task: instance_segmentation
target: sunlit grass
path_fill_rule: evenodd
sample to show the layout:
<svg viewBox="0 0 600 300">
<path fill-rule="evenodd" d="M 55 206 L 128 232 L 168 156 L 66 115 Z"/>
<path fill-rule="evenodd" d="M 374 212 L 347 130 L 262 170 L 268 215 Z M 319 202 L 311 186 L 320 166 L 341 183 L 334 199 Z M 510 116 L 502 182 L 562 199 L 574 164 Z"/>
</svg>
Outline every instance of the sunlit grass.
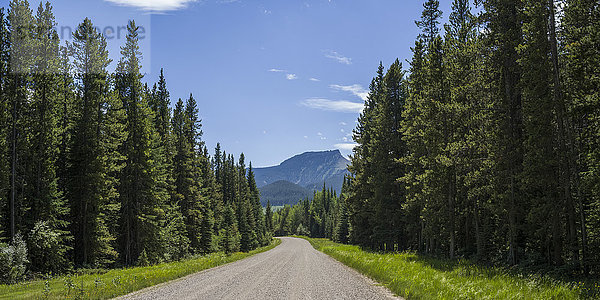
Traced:
<svg viewBox="0 0 600 300">
<path fill-rule="evenodd" d="M 576 283 L 566 283 L 539 276 L 514 275 L 500 268 L 482 267 L 465 260 L 454 261 L 429 258 L 425 258 L 413 253 L 375 253 L 362 250 L 357 246 L 338 244 L 325 239 L 317 239 L 307 238 L 315 248 L 329 255 L 348 266 L 353 268 L 384 285 L 397 295 L 410 299 L 578 299 L 582 297 L 581 287 Z"/>
<path fill-rule="evenodd" d="M 65 276 L 44 280 L 31 281 L 13 285 L 0 285 L 0 299 L 107 299 L 126 294 L 151 286 L 186 276 L 204 270 L 235 261 L 272 249 L 282 242 L 276 238 L 271 245 L 257 249 L 248 253 L 236 253 L 229 255 L 222 253 L 215 253 L 192 259 L 146 267 L 137 267 L 125 269 L 115 269 L 92 274 Z"/>
</svg>

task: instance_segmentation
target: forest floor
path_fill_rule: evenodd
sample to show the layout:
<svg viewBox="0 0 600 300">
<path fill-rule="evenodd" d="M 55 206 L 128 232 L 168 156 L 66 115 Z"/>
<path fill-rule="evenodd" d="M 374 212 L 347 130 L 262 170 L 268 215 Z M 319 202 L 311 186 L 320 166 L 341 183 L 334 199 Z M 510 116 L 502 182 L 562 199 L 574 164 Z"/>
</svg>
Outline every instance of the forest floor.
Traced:
<svg viewBox="0 0 600 300">
<path fill-rule="evenodd" d="M 348 266 L 381 283 L 396 294 L 409 299 L 597 299 L 598 294 L 585 287 L 583 283 L 558 281 L 545 276 L 514 274 L 502 268 L 484 267 L 465 260 L 447 260 L 425 257 L 412 253 L 379 253 L 362 250 L 359 246 L 339 244 L 326 239 L 319 239 L 303 237 L 309 241 L 315 248 L 327 254 Z"/>
<path fill-rule="evenodd" d="M 273 244 L 245 253 L 236 253 L 229 255 L 222 253 L 214 253 L 190 259 L 175 262 L 165 263 L 147 267 L 137 267 L 122 269 L 100 270 L 82 270 L 78 273 L 73 275 L 56 277 L 46 280 L 35 280 L 12 285 L 0 285 L 0 299 L 108 299 L 129 293 L 205 270 L 236 261 L 270 250 L 282 243 L 279 239 L 274 239 Z"/>
</svg>

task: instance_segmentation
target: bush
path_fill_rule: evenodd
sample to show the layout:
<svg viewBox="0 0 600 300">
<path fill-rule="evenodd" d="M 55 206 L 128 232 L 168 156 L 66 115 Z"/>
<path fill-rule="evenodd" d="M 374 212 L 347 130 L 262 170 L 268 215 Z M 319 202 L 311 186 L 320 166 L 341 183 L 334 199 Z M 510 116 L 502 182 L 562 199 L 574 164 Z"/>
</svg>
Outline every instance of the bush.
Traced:
<svg viewBox="0 0 600 300">
<path fill-rule="evenodd" d="M 66 256 L 68 248 L 63 243 L 63 238 L 60 231 L 54 230 L 44 221 L 39 221 L 34 226 L 29 235 L 28 241 L 29 251 L 29 255 L 31 262 L 31 267 L 32 271 L 45 273 L 49 272 L 56 273 L 61 273 L 69 267 L 69 262 Z"/>
<path fill-rule="evenodd" d="M 295 234 L 299 236 L 310 236 L 310 231 L 305 227 L 301 224 L 300 223 L 296 230 L 296 232 Z"/>
<path fill-rule="evenodd" d="M 21 235 L 17 234 L 10 245 L 0 244 L 0 282 L 10 284 L 15 283 L 24 278 L 26 270 L 26 264 L 28 263 L 27 256 L 27 247 Z"/>
</svg>

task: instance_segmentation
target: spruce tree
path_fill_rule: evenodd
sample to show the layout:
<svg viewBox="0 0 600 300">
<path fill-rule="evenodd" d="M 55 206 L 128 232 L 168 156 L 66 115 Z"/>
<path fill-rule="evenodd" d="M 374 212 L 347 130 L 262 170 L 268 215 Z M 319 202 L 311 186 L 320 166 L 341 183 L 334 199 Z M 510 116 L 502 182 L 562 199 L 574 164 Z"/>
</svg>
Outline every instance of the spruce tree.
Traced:
<svg viewBox="0 0 600 300">
<path fill-rule="evenodd" d="M 497 147 L 493 150 L 497 159 L 494 172 L 494 184 L 500 205 L 499 209 L 506 212 L 498 214 L 505 216 L 502 223 L 506 225 L 502 230 L 507 238 L 508 250 L 506 256 L 509 264 L 516 264 L 519 260 L 519 252 L 525 242 L 522 238 L 523 223 L 525 208 L 521 190 L 520 179 L 523 163 L 523 143 L 522 92 L 519 84 L 521 76 L 521 69 L 518 62 L 517 48 L 522 39 L 521 17 L 520 13 L 521 1 L 509 0 L 488 0 L 483 2 L 483 6 L 486 11 L 483 18 L 489 31 L 486 37 L 488 46 L 491 50 L 491 62 L 493 73 L 493 95 L 497 100 L 494 106 L 498 113 Z"/>
<path fill-rule="evenodd" d="M 47 271 L 58 272 L 67 267 L 66 253 L 69 248 L 68 243 L 71 237 L 66 230 L 69 223 L 67 217 L 69 210 L 65 199 L 58 187 L 57 167 L 58 151 L 58 146 L 60 135 L 57 92 L 59 64 L 59 44 L 58 35 L 55 29 L 54 17 L 50 3 L 39 5 L 35 19 L 35 26 L 33 38 L 33 50 L 35 54 L 33 65 L 32 98 L 30 110 L 31 117 L 27 134 L 30 138 L 28 147 L 29 151 L 25 154 L 28 165 L 26 169 L 26 196 L 29 200 L 31 209 L 27 216 L 27 227 L 31 229 L 35 227 L 40 230 L 33 230 L 29 240 L 29 252 L 30 260 L 36 271 Z M 48 235 L 57 237 L 42 244 L 34 241 L 40 235 Z"/>
<path fill-rule="evenodd" d="M 525 142 L 523 168 L 523 186 L 532 209 L 527 216 L 529 232 L 534 236 L 531 240 L 540 243 L 529 245 L 540 253 L 544 253 L 548 244 L 552 246 L 550 257 L 546 257 L 548 262 L 558 263 L 562 262 L 562 235 L 561 224 L 562 215 L 561 210 L 556 207 L 559 202 L 559 187 L 556 178 L 560 178 L 559 167 L 559 160 L 557 156 L 555 142 L 557 138 L 555 113 L 553 104 L 551 84 L 552 78 L 552 71 L 550 55 L 550 45 L 548 35 L 550 9 L 547 2 L 533 1 L 528 1 L 524 3 L 523 42 L 519 49 L 520 62 L 522 70 L 524 135 Z"/>
<path fill-rule="evenodd" d="M 8 29 L 10 44 L 10 60 L 9 64 L 10 70 L 5 86 L 5 93 L 10 111 L 8 123 L 10 127 L 10 131 L 8 140 L 10 156 L 10 182 L 8 214 L 8 231 L 11 241 L 17 233 L 28 231 L 26 225 L 32 222 L 26 222 L 25 212 L 29 209 L 23 191 L 25 184 L 25 175 L 23 170 L 27 168 L 24 157 L 27 150 L 27 134 L 26 130 L 28 121 L 29 102 L 27 100 L 30 95 L 29 90 L 31 83 L 31 75 L 34 56 L 33 49 L 33 32 L 34 24 L 33 15 L 27 0 L 14 0 L 9 3 L 8 17 Z"/>
<path fill-rule="evenodd" d="M 418 39 L 424 41 L 428 46 L 439 33 L 439 20 L 442 16 L 442 13 L 439 9 L 439 0 L 427 0 L 423 5 L 423 9 L 420 21 L 415 21 L 415 24 L 423 31 L 419 34 Z"/>
<path fill-rule="evenodd" d="M 274 233 L 273 222 L 273 213 L 272 209 L 269 198 L 267 201 L 267 204 L 265 210 L 265 226 L 267 231 L 272 234 Z"/>
<path fill-rule="evenodd" d="M 571 121 L 572 132 L 574 141 L 571 145 L 573 175 L 571 179 L 577 204 L 578 228 L 579 226 L 581 261 L 585 272 L 590 272 L 590 267 L 600 256 L 592 249 L 597 249 L 600 244 L 600 239 L 597 238 L 600 226 L 600 196 L 600 173 L 597 167 L 600 163 L 600 146 L 598 137 L 600 136 L 600 111 L 597 106 L 600 101 L 600 93 L 598 87 L 600 83 L 597 71 L 600 64 L 600 58 L 595 51 L 600 45 L 600 21 L 598 17 L 600 13 L 600 8 L 597 1 L 587 0 L 568 0 L 564 8 L 559 37 L 561 48 L 561 65 L 563 66 L 565 103 L 569 112 L 568 117 Z"/>
<path fill-rule="evenodd" d="M 247 178 L 249 193 L 249 199 L 251 210 L 253 215 L 254 223 L 253 227 L 256 234 L 256 238 L 258 242 L 258 244 L 262 246 L 267 245 L 270 241 L 270 237 L 268 234 L 264 221 L 265 219 L 262 206 L 260 202 L 260 193 L 257 186 L 255 181 L 254 172 L 252 168 L 252 163 L 250 163 L 247 174 Z"/>
<path fill-rule="evenodd" d="M 127 138 L 122 147 L 122 153 L 126 158 L 126 164 L 121 173 L 119 190 L 121 202 L 120 233 L 120 246 L 121 258 L 125 264 L 130 265 L 137 263 L 140 256 L 144 252 L 149 262 L 159 261 L 163 255 L 160 243 L 161 237 L 162 211 L 167 195 L 158 181 L 158 177 L 164 173 L 156 150 L 158 137 L 153 125 L 153 115 L 148 103 L 149 99 L 141 83 L 142 76 L 140 72 L 142 59 L 138 43 L 138 32 L 139 28 L 134 21 L 130 21 L 127 27 L 128 31 L 126 42 L 121 48 L 121 58 L 117 66 L 115 87 L 126 111 L 127 121 Z"/>
<path fill-rule="evenodd" d="M 372 156 L 371 142 L 374 134 L 374 126 L 373 121 L 375 118 L 377 103 L 383 94 L 383 86 L 384 66 L 380 63 L 376 77 L 371 81 L 369 94 L 365 103 L 365 107 L 359 117 L 357 127 L 354 131 L 353 136 L 354 141 L 359 145 L 353 149 L 354 154 L 351 159 L 351 164 L 348 169 L 354 176 L 352 187 L 352 191 L 347 201 L 348 207 L 349 217 L 351 225 L 350 238 L 352 242 L 365 246 L 373 247 L 371 222 L 373 219 L 373 206 L 371 202 L 372 196 L 372 184 L 371 177 L 373 173 L 373 169 L 369 162 Z"/>
<path fill-rule="evenodd" d="M 4 100 L 8 98 L 8 90 L 9 62 L 10 58 L 9 56 L 10 38 L 8 30 L 5 8 L 0 8 L 0 98 L 4 99 L 0 103 L 0 191 L 0 241 L 5 238 L 9 228 L 8 224 L 9 220 L 8 202 L 9 196 L 10 171 L 9 147 L 8 143 L 10 134 L 9 112 L 10 112 L 9 102 Z"/>
<path fill-rule="evenodd" d="M 74 34 L 72 49 L 79 95 L 73 111 L 74 117 L 73 133 L 68 165 L 67 196 L 70 202 L 71 212 L 71 228 L 74 238 L 74 260 L 77 265 L 100 265 L 111 262 L 116 255 L 111 244 L 105 242 L 115 238 L 104 227 L 109 221 L 101 212 L 106 209 L 105 203 L 102 199 L 110 196 L 104 193 L 115 188 L 114 181 L 104 182 L 108 171 L 103 161 L 103 154 L 101 150 L 102 138 L 100 128 L 107 126 L 103 110 L 108 106 L 109 90 L 109 76 L 106 70 L 110 62 L 105 39 L 95 28 L 90 19 L 85 19 L 78 27 Z"/>
</svg>

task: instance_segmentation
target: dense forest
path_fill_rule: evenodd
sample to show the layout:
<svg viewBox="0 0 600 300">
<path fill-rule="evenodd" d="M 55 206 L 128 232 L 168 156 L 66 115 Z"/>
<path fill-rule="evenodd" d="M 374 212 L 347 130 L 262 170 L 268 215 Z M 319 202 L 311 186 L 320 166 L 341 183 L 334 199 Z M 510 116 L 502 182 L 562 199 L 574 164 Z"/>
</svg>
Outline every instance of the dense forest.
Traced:
<svg viewBox="0 0 600 300">
<path fill-rule="evenodd" d="M 371 84 L 369 96 L 354 133 L 357 145 L 351 160 L 352 182 L 345 201 L 348 213 L 350 242 L 377 250 L 408 250 L 453 258 L 464 257 L 499 265 L 550 266 L 571 274 L 598 274 L 600 267 L 600 5 L 597 0 L 488 0 L 482 1 L 454 0 L 448 23 L 440 27 L 441 13 L 437 0 L 426 0 L 421 18 L 415 24 L 422 30 L 414 44 L 407 72 L 397 60 L 386 71 L 381 64 Z"/>
<path fill-rule="evenodd" d="M 333 188 L 328 188 L 324 185 L 321 191 L 315 191 L 312 198 L 306 198 L 293 205 L 286 205 L 282 208 L 274 212 L 271 218 L 272 222 L 272 231 L 276 236 L 297 235 L 303 235 L 312 237 L 332 239 L 337 242 L 347 243 L 349 231 L 348 212 L 346 208 L 346 200 L 351 183 L 350 178 L 345 178 L 343 184 L 339 197 Z M 271 210 L 269 202 L 268 204 L 267 211 Z"/>
<path fill-rule="evenodd" d="M 40 3 L 35 15 L 27 0 L 12 0 L 7 8 L 0 8 L 0 281 L 11 282 L 20 279 L 27 273 L 62 273 L 77 268 L 98 268 L 152 264 L 217 251 L 248 251 L 271 242 L 271 234 L 261 206 L 251 164 L 248 169 L 243 154 L 237 159 L 217 146 L 212 157 L 202 139 L 202 126 L 196 101 L 192 95 L 186 100 L 179 99 L 173 109 L 162 69 L 158 82 L 150 87 L 140 72 L 142 57 L 138 44 L 138 27 L 130 20 L 127 36 L 114 72 L 106 71 L 110 63 L 106 40 L 87 18 L 74 31 L 72 42 L 62 45 L 55 28 L 56 24 L 50 3 Z"/>
</svg>

